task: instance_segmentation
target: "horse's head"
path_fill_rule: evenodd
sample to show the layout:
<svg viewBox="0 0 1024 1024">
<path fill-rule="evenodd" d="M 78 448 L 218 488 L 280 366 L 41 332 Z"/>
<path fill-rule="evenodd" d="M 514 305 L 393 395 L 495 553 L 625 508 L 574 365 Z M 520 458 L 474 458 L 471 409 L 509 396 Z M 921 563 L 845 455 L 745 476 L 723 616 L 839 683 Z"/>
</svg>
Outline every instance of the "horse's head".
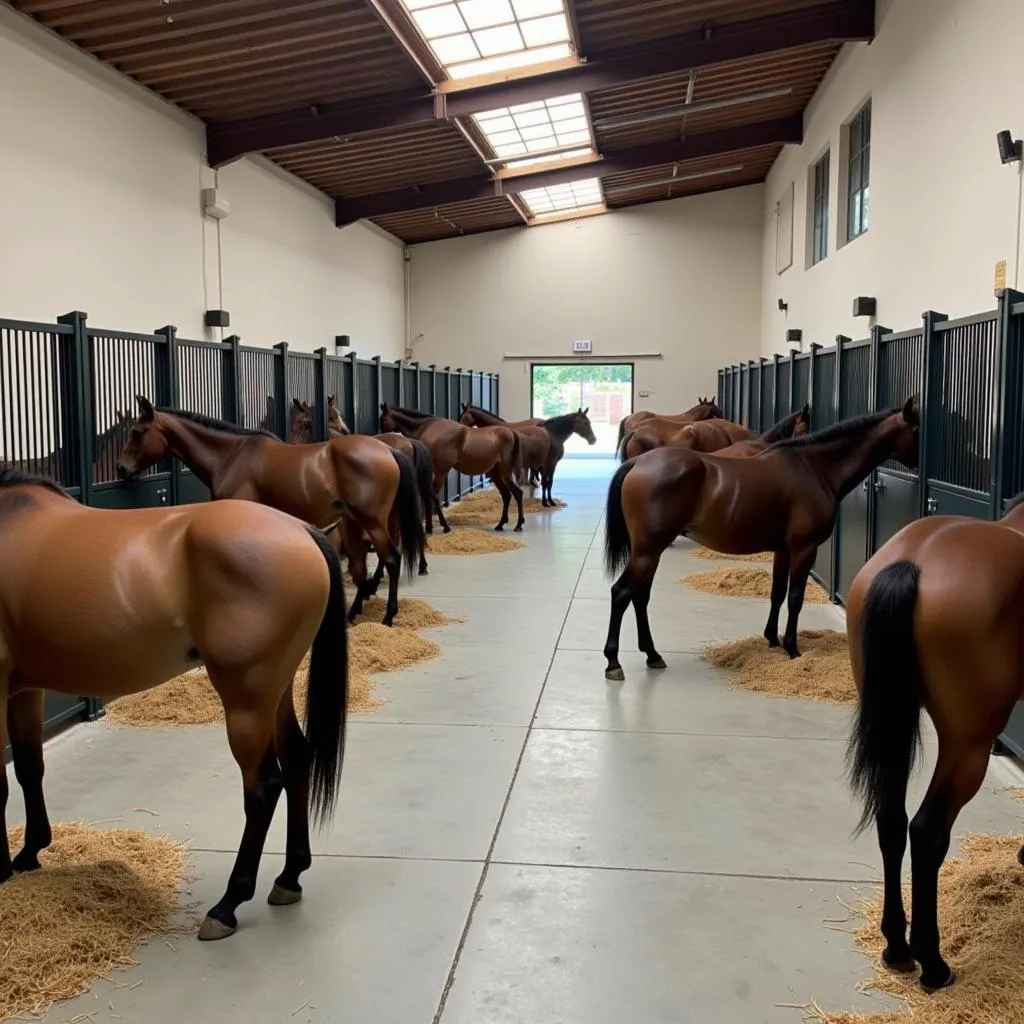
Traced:
<svg viewBox="0 0 1024 1024">
<path fill-rule="evenodd" d="M 310 406 L 296 397 L 292 402 L 290 409 L 289 430 L 289 443 L 300 444 L 312 441 L 313 435 L 313 413 Z"/>
<path fill-rule="evenodd" d="M 399 429 L 397 422 L 387 403 L 382 402 L 380 406 L 380 411 L 379 426 L 380 432 L 385 433 L 397 432 Z"/>
<path fill-rule="evenodd" d="M 329 435 L 345 436 L 351 433 L 347 425 L 341 415 L 336 405 L 336 395 L 328 395 L 327 400 L 328 424 L 328 431 Z"/>
<path fill-rule="evenodd" d="M 794 422 L 792 436 L 796 437 L 804 435 L 810 432 L 811 428 L 811 412 L 809 403 L 805 403 L 802 409 L 798 411 Z"/>
<path fill-rule="evenodd" d="M 461 403 L 461 414 L 459 419 L 459 423 L 466 426 L 476 426 L 476 419 L 469 403 Z"/>
<path fill-rule="evenodd" d="M 894 444 L 894 455 L 901 463 L 909 469 L 917 469 L 919 459 L 919 441 L 920 411 L 919 398 L 916 394 L 908 398 L 901 410 L 895 414 L 899 422 Z"/>
<path fill-rule="evenodd" d="M 141 395 L 136 395 L 139 413 L 131 428 L 116 464 L 118 476 L 124 480 L 135 480 L 148 468 L 159 462 L 169 452 L 169 444 L 164 432 L 161 415 L 147 398 Z"/>
<path fill-rule="evenodd" d="M 698 421 L 708 419 L 724 419 L 725 415 L 721 408 L 717 405 L 717 401 L 713 398 L 699 396 L 697 405 L 690 411 L 694 421 Z"/>
<path fill-rule="evenodd" d="M 588 417 L 589 407 L 578 409 L 574 417 L 573 424 L 573 431 L 586 440 L 590 446 L 598 442 L 592 428 L 591 422 Z"/>
</svg>

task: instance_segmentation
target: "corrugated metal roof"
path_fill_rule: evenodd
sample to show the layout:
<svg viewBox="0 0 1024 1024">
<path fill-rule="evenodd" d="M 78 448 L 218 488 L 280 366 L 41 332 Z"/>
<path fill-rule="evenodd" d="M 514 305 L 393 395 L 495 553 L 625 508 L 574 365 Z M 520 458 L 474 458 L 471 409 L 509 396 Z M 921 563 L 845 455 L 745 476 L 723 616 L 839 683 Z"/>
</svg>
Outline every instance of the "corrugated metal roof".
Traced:
<svg viewBox="0 0 1024 1024">
<path fill-rule="evenodd" d="M 423 103 L 441 77 L 438 65 L 423 57 L 427 44 L 409 38 L 410 24 L 398 0 L 0 0 L 33 18 L 210 124 L 245 123 L 267 115 L 274 121 L 338 104 L 349 105 Z M 838 51 L 838 45 L 827 42 L 706 66 L 690 71 L 654 76 L 586 94 L 597 150 L 610 157 L 636 147 L 676 141 L 801 114 Z M 486 177 L 488 144 L 471 120 L 431 120 L 429 103 L 425 118 L 396 117 L 389 122 L 403 126 L 265 150 L 266 156 L 333 197 L 352 199 Z M 849 7 L 851 0 L 568 0 L 581 55 L 590 59 L 678 36 L 767 16 L 831 4 Z M 614 208 L 763 180 L 781 147 L 775 144 L 680 163 L 679 175 L 743 162 L 744 171 L 624 192 L 616 186 L 655 181 L 673 174 L 672 163 L 602 178 L 609 207 Z M 487 197 L 372 217 L 378 225 L 409 242 L 522 225 L 523 219 L 507 197 Z M 605 124 L 607 119 L 678 106 L 689 97 L 695 104 L 785 88 L 789 93 L 623 126 Z"/>
</svg>

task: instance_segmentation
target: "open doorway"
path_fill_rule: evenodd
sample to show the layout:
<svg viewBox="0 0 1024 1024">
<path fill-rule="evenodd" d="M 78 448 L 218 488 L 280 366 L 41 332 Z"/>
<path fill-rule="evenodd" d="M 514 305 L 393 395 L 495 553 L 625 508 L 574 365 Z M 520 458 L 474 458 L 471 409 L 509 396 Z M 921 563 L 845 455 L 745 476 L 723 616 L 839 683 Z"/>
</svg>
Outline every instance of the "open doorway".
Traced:
<svg viewBox="0 0 1024 1024">
<path fill-rule="evenodd" d="M 536 363 L 531 365 L 531 416 L 547 418 L 589 407 L 589 416 L 598 442 L 592 446 L 575 434 L 566 442 L 566 455 L 601 457 L 615 456 L 619 421 L 633 411 L 633 363 L 599 364 L 570 364 Z"/>
</svg>

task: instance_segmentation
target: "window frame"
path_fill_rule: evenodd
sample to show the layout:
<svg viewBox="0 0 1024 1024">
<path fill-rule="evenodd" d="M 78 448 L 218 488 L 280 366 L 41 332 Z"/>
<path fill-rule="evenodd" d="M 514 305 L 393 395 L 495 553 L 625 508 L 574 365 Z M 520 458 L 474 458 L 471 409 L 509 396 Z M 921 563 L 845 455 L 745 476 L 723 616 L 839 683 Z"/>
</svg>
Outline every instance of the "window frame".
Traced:
<svg viewBox="0 0 1024 1024">
<path fill-rule="evenodd" d="M 826 259 L 829 254 L 829 222 L 831 159 L 831 148 L 829 148 L 812 164 L 810 178 L 811 196 L 810 266 L 814 266 Z"/>
<path fill-rule="evenodd" d="M 870 161 L 872 104 L 870 98 L 857 112 L 847 126 L 847 136 L 845 226 L 846 241 L 851 241 L 867 232 L 870 226 Z"/>
</svg>

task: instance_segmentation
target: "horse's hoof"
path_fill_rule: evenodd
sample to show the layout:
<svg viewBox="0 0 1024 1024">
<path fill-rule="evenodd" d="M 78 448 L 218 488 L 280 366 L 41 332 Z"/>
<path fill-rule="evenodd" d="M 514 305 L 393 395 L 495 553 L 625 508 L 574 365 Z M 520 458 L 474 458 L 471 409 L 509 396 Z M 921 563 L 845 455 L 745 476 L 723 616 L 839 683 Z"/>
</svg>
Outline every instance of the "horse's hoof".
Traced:
<svg viewBox="0 0 1024 1024">
<path fill-rule="evenodd" d="M 780 640 L 777 636 L 773 637 L 768 636 L 766 638 L 769 648 L 776 648 L 781 646 Z"/>
<path fill-rule="evenodd" d="M 521 523 L 515 527 L 513 532 L 522 532 L 523 528 L 523 524 Z"/>
<path fill-rule="evenodd" d="M 36 854 L 23 849 L 13 859 L 12 865 L 14 873 L 26 873 L 41 870 L 41 865 Z"/>
<path fill-rule="evenodd" d="M 1022 846 L 1017 855 L 1018 863 L 1022 866 L 1024 866 L 1024 846 Z"/>
<path fill-rule="evenodd" d="M 442 531 L 445 535 L 451 532 L 451 527 L 446 525 L 443 529 Z"/>
<path fill-rule="evenodd" d="M 647 668 L 654 670 L 660 670 L 667 669 L 667 665 L 663 658 L 660 656 L 654 660 L 648 660 L 647 664 Z"/>
<path fill-rule="evenodd" d="M 950 968 L 947 977 L 942 983 L 936 985 L 926 984 L 923 978 L 920 981 L 921 988 L 927 994 L 931 995 L 943 989 L 951 987 L 956 982 L 956 973 Z"/>
<path fill-rule="evenodd" d="M 267 903 L 273 906 L 288 906 L 293 905 L 301 901 L 302 897 L 302 893 L 301 889 L 297 891 L 287 889 L 275 882 L 268 896 Z"/>
<path fill-rule="evenodd" d="M 784 646 L 785 651 L 789 656 L 791 660 L 793 660 L 801 656 L 800 652 L 796 647 L 792 647 Z"/>
<path fill-rule="evenodd" d="M 623 669 L 619 667 L 607 669 L 605 675 L 607 680 L 619 682 L 624 681 L 625 677 Z"/>
<path fill-rule="evenodd" d="M 429 575 L 427 567 L 421 567 L 417 573 L 420 577 Z"/>
<path fill-rule="evenodd" d="M 885 969 L 894 973 L 899 973 L 903 974 L 916 972 L 918 966 L 917 961 L 911 956 L 901 960 L 890 962 L 887 958 L 885 951 L 883 951 L 880 960 Z"/>
<path fill-rule="evenodd" d="M 0 867 L 0 884 L 5 883 L 13 877 L 14 873 L 13 867 L 8 866 L 6 867 Z"/>
<path fill-rule="evenodd" d="M 204 920 L 198 932 L 198 938 L 202 941 L 217 941 L 225 938 L 235 933 L 238 925 L 229 925 L 215 918 L 207 916 Z"/>
<path fill-rule="evenodd" d="M 494 531 L 497 532 L 503 532 L 504 530 L 504 524 L 499 524 L 495 526 Z"/>
</svg>

